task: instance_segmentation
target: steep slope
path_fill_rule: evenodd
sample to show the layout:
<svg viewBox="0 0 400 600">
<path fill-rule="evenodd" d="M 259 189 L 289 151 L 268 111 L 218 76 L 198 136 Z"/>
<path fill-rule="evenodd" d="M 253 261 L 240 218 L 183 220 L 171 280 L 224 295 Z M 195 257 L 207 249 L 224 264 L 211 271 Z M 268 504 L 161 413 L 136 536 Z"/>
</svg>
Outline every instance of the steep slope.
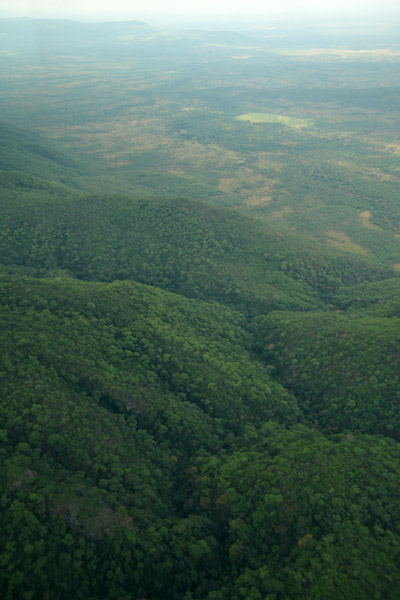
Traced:
<svg viewBox="0 0 400 600">
<path fill-rule="evenodd" d="M 364 314 L 389 317 L 398 315 L 400 312 L 400 279 L 395 278 L 374 282 L 366 282 L 356 285 L 337 289 L 334 294 L 332 300 L 337 307 L 348 312 L 354 310 L 362 310 Z"/>
<path fill-rule="evenodd" d="M 70 150 L 62 147 L 37 132 L 22 129 L 0 121 L 0 188 L 4 197 L 39 199 L 46 197 L 55 197 L 62 198 L 72 194 L 79 195 L 83 192 L 89 192 L 94 193 L 115 190 L 126 191 L 131 189 L 131 185 L 121 177 L 108 172 L 91 157 L 82 156 L 78 149 Z"/>
<path fill-rule="evenodd" d="M 395 600 L 399 581 L 399 521 L 396 507 L 400 499 L 400 451 L 397 442 L 377 436 L 349 435 L 326 436 L 296 423 L 303 418 L 294 398 L 272 379 L 267 369 L 248 355 L 250 339 L 239 314 L 217 304 L 185 299 L 170 293 L 131 282 L 101 283 L 79 281 L 63 276 L 52 279 L 2 275 L 1 285 L 1 368 L 2 394 L 0 435 L 2 440 L 0 542 L 3 551 L 0 587 L 8 600 L 24 597 L 59 600 L 92 598 L 178 600 L 184 597 L 212 600 L 275 598 L 334 598 L 338 588 L 345 599 L 370 597 Z"/>
<path fill-rule="evenodd" d="M 110 281 L 117 279 L 133 279 L 189 296 L 216 300 L 245 310 L 264 312 L 274 309 L 309 309 L 321 307 L 334 288 L 366 280 L 380 279 L 393 275 L 392 271 L 371 260 L 327 249 L 300 236 L 286 233 L 230 210 L 210 207 L 199 202 L 180 199 L 140 199 L 130 196 L 103 195 L 83 196 L 81 190 L 91 190 L 95 186 L 112 189 L 113 180 L 102 177 L 95 184 L 96 174 L 93 164 L 87 177 L 86 163 L 64 154 L 35 134 L 4 125 L 0 129 L 0 149 L 3 168 L 0 183 L 2 187 L 1 208 L 4 219 L 0 229 L 0 260 L 5 264 L 33 267 L 42 270 L 61 268 L 82 279 Z"/>
<path fill-rule="evenodd" d="M 6 275 L 1 278 L 1 299 L 4 306 L 4 330 L 9 326 L 10 334 L 3 337 L 3 365 L 11 367 L 8 377 L 15 377 L 14 383 L 21 394 L 27 383 L 20 380 L 21 370 L 30 365 L 40 373 L 48 370 L 69 388 L 84 391 L 115 412 L 135 412 L 136 401 L 144 416 L 150 410 L 149 422 L 153 425 L 154 411 L 163 394 L 175 394 L 174 403 L 180 400 L 196 406 L 212 417 L 224 417 L 225 422 L 239 423 L 244 419 L 273 418 L 285 419 L 286 410 L 290 422 L 294 423 L 299 415 L 294 399 L 286 394 L 279 385 L 274 383 L 261 363 L 247 356 L 251 338 L 243 329 L 244 318 L 222 306 L 191 300 L 153 288 L 130 282 L 106 284 L 80 282 L 66 277 L 38 280 Z M 282 414 L 274 398 L 280 394 L 283 400 Z"/>
<path fill-rule="evenodd" d="M 278 380 L 295 394 L 309 421 L 329 431 L 358 431 L 388 435 L 398 438 L 400 429 L 399 386 L 399 367 L 400 323 L 398 317 L 372 316 L 360 311 L 353 311 L 348 314 L 315 312 L 308 314 L 278 312 L 256 320 L 257 347 L 266 362 L 272 367 Z"/>
<path fill-rule="evenodd" d="M 195 600 L 311 600 L 398 599 L 400 468 L 398 392 L 398 278 L 376 262 L 329 250 L 231 211 L 181 199 L 140 199 L 127 195 L 87 195 L 85 168 L 54 153 L 37 136 L 10 129 L 7 154 L 7 131 L 3 128 L 2 222 L 0 226 L 0 355 L 0 505 L 0 591 L 5 600 L 88 600 Z"/>
<path fill-rule="evenodd" d="M 22 192 L 38 190 L 43 194 L 49 193 L 64 194 L 73 191 L 65 184 L 70 183 L 81 173 L 81 164 L 66 153 L 61 151 L 48 141 L 37 134 L 0 122 L 0 187 L 6 190 L 17 190 Z"/>
<path fill-rule="evenodd" d="M 186 510 L 181 509 L 189 494 L 186 482 L 193 457 L 229 448 L 246 425 L 275 419 L 291 425 L 301 418 L 295 399 L 271 379 L 266 369 L 248 356 L 249 337 L 241 327 L 242 317 L 218 305 L 192 301 L 149 287 L 131 283 L 102 284 L 79 282 L 64 277 L 51 280 L 4 276 L 1 281 L 1 396 L 8 400 L 1 403 L 2 505 L 0 544 L 3 550 L 0 586 L 8 598 L 47 595 L 52 598 L 82 597 L 137 598 L 151 594 L 154 598 L 177 597 L 167 590 L 170 578 L 182 571 L 196 569 L 202 554 L 197 557 L 197 538 L 210 537 L 212 528 L 205 516 L 186 521 Z M 182 566 L 173 556 L 186 536 L 185 546 L 192 558 Z M 163 580 L 164 562 L 170 561 L 169 574 Z M 165 529 L 176 525 L 176 532 Z M 68 569 L 73 564 L 72 580 Z"/>
<path fill-rule="evenodd" d="M 391 272 L 375 263 L 334 252 L 320 255 L 318 246 L 306 243 L 303 239 L 289 236 L 228 210 L 213 208 L 193 201 L 177 200 L 139 200 L 129 197 L 47 197 L 33 200 L 29 197 L 2 200 L 4 220 L 0 232 L 0 250 L 4 264 L 26 266 L 47 270 L 61 267 L 81 279 L 111 281 L 118 279 L 132 279 L 157 286 L 192 297 L 215 300 L 244 309 L 262 312 L 277 308 L 308 309 L 323 306 L 319 294 L 326 298 L 328 291 L 337 285 L 390 276 Z"/>
</svg>

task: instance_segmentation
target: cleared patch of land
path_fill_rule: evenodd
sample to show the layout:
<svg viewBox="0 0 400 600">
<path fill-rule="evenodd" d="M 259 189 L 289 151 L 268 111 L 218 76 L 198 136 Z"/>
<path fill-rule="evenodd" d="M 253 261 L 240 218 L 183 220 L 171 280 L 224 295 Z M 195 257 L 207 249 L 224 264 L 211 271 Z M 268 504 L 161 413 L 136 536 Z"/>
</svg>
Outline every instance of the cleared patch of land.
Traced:
<svg viewBox="0 0 400 600">
<path fill-rule="evenodd" d="M 277 123 L 282 124 L 290 128 L 297 129 L 307 127 L 311 125 L 312 121 L 308 119 L 301 119 L 292 117 L 285 115 L 276 114 L 272 113 L 248 113 L 237 116 L 236 119 L 242 121 L 248 121 L 254 123 Z"/>
<path fill-rule="evenodd" d="M 371 222 L 371 218 L 373 217 L 371 211 L 367 210 L 362 212 L 359 215 L 361 223 L 363 226 L 369 229 L 374 229 L 378 230 L 380 229 L 378 226 Z"/>
<path fill-rule="evenodd" d="M 344 251 L 353 253 L 367 255 L 368 251 L 360 245 L 352 242 L 348 235 L 343 232 L 338 231 L 334 230 L 327 231 L 328 240 L 328 244 L 335 247 L 339 248 Z"/>
<path fill-rule="evenodd" d="M 270 215 L 272 217 L 278 219 L 283 218 L 289 214 L 293 213 L 293 209 L 292 208 L 288 206 L 284 206 L 281 210 L 272 212 Z"/>
<path fill-rule="evenodd" d="M 272 201 L 272 195 L 270 194 L 271 190 L 268 185 L 254 192 L 247 193 L 245 199 L 244 203 L 245 207 L 250 208 L 255 207 L 264 206 L 268 204 Z"/>
</svg>

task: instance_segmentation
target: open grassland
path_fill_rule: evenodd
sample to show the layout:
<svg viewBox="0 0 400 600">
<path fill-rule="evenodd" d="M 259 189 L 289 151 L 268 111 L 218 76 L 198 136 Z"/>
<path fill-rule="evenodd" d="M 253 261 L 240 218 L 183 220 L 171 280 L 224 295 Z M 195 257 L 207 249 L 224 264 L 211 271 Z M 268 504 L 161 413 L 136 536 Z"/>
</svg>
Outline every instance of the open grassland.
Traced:
<svg viewBox="0 0 400 600">
<path fill-rule="evenodd" d="M 294 118 L 286 115 L 282 115 L 269 113 L 249 113 L 237 116 L 236 119 L 240 121 L 248 121 L 252 123 L 278 123 L 286 126 L 293 129 L 297 129 L 310 126 L 311 124 L 310 120 Z"/>
</svg>

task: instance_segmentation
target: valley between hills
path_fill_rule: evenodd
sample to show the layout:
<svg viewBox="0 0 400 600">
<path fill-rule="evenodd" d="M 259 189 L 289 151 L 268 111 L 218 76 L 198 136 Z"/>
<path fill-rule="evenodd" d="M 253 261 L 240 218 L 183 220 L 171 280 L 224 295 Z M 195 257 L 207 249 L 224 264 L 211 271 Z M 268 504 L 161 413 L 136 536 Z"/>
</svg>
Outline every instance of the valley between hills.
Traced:
<svg viewBox="0 0 400 600">
<path fill-rule="evenodd" d="M 368 31 L 276 28 L 269 31 L 162 30 L 140 22 L 92 23 L 50 20 L 0 19 L 0 61 L 3 81 L 0 96 L 0 202 L 1 438 L 0 591 L 7 600 L 400 600 L 400 341 L 399 72 L 400 49 L 395 25 L 374 36 Z"/>
</svg>

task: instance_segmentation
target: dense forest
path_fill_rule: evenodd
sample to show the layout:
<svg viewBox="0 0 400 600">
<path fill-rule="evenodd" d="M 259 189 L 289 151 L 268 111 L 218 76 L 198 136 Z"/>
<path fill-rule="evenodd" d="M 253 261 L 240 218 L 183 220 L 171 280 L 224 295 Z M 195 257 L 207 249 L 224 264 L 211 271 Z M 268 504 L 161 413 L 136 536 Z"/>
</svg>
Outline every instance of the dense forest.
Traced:
<svg viewBox="0 0 400 600">
<path fill-rule="evenodd" d="M 396 35 L 388 29 L 383 52 L 381 39 L 365 54 L 366 35 L 350 46 L 347 38 L 277 32 L 264 39 L 260 32 L 164 32 L 139 22 L 98 24 L 0 19 L 0 61 L 5 75 L 0 101 L 4 122 L 0 123 L 0 353 L 0 592 L 7 600 L 400 600 L 400 214 L 397 201 L 399 140 L 393 126 L 399 119 Z"/>
</svg>

